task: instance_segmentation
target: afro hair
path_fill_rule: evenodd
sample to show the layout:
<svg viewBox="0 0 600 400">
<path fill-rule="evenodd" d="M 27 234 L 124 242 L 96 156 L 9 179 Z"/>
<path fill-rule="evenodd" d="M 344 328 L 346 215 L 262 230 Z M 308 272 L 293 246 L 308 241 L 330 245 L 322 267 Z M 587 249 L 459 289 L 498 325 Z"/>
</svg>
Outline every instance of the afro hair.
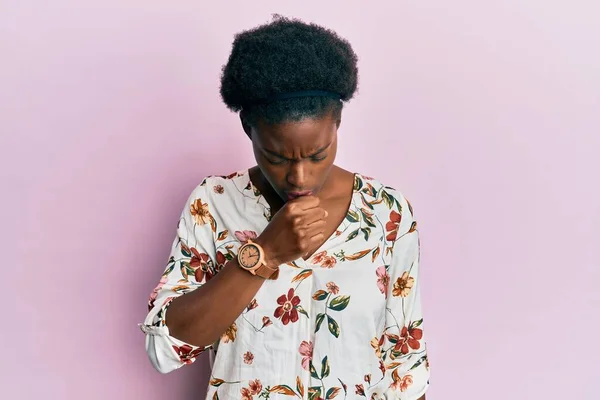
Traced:
<svg viewBox="0 0 600 400">
<path fill-rule="evenodd" d="M 357 57 L 348 41 L 338 36 L 335 32 L 315 24 L 311 24 L 275 15 L 273 22 L 236 34 L 228 61 L 222 70 L 220 93 L 225 104 L 231 111 L 243 113 L 243 117 L 251 123 L 261 119 L 268 123 L 279 123 L 289 121 L 296 121 L 306 118 L 318 118 L 332 111 L 340 113 L 344 102 L 350 100 L 356 92 L 358 79 Z M 307 97 L 293 98 L 264 103 L 264 100 L 276 95 L 307 90 L 317 90 L 334 92 L 340 95 L 340 100 L 327 97 Z"/>
</svg>

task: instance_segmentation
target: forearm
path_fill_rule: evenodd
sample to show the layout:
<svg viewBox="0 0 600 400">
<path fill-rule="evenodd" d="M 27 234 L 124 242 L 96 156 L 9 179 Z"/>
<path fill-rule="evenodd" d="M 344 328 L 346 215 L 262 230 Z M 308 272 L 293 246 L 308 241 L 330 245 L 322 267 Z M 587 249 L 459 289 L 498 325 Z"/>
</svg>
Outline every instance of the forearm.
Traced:
<svg viewBox="0 0 600 400">
<path fill-rule="evenodd" d="M 264 279 L 253 275 L 241 269 L 235 258 L 226 264 L 219 273 L 200 288 L 194 291 L 174 299 L 169 306 L 166 316 L 166 323 L 172 336 L 187 343 L 200 347 L 204 347 L 215 342 L 237 318 L 252 300 L 264 282 Z"/>
</svg>

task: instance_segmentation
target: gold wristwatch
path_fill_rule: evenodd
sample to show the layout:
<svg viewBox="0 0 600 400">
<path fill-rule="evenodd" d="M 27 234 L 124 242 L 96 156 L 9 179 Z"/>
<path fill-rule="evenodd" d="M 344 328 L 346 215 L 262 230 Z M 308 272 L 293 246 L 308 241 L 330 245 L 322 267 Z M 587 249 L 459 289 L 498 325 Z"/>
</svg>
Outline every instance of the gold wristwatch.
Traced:
<svg viewBox="0 0 600 400">
<path fill-rule="evenodd" d="M 265 254 L 263 248 L 255 242 L 249 240 L 239 248 L 237 258 L 240 267 L 254 275 L 267 279 L 277 279 L 279 270 L 278 268 L 271 268 L 265 264 Z"/>
</svg>

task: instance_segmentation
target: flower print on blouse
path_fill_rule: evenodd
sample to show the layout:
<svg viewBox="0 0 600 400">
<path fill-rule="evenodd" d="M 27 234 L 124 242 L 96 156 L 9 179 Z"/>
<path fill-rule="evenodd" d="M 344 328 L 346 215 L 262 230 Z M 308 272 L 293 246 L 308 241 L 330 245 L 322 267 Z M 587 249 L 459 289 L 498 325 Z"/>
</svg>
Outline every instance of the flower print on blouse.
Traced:
<svg viewBox="0 0 600 400">
<path fill-rule="evenodd" d="M 242 244 L 257 237 L 267 225 L 271 216 L 268 203 L 250 180 L 248 170 L 225 176 L 209 176 L 193 191 L 181 215 L 167 266 L 150 296 L 148 314 L 141 328 L 146 333 L 146 348 L 153 366 L 163 374 L 191 363 L 206 349 L 217 348 L 207 392 L 207 399 L 292 399 L 417 399 L 425 393 L 429 384 L 429 366 L 424 338 L 420 296 L 418 230 L 411 206 L 401 193 L 370 178 L 356 173 L 351 204 L 345 218 L 331 237 L 306 261 L 301 258 L 280 266 L 279 279 L 266 281 L 252 301 L 215 344 L 202 348 L 181 341 L 170 335 L 165 319 L 169 304 L 175 298 L 197 289 L 217 274 L 227 261 L 233 259 Z"/>
</svg>

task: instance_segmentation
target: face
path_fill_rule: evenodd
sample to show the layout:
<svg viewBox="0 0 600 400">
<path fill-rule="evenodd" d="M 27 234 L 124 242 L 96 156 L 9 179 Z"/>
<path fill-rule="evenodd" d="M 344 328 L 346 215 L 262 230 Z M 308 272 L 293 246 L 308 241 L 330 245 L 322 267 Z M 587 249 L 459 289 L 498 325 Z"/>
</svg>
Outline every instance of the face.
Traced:
<svg viewBox="0 0 600 400">
<path fill-rule="evenodd" d="M 306 119 L 296 122 L 288 122 L 270 125 L 260 121 L 254 126 L 245 126 L 250 132 L 256 161 L 264 176 L 284 202 L 305 195 L 317 195 L 325 185 L 336 156 L 337 146 L 337 130 L 341 121 L 331 113 L 320 119 Z"/>
</svg>

